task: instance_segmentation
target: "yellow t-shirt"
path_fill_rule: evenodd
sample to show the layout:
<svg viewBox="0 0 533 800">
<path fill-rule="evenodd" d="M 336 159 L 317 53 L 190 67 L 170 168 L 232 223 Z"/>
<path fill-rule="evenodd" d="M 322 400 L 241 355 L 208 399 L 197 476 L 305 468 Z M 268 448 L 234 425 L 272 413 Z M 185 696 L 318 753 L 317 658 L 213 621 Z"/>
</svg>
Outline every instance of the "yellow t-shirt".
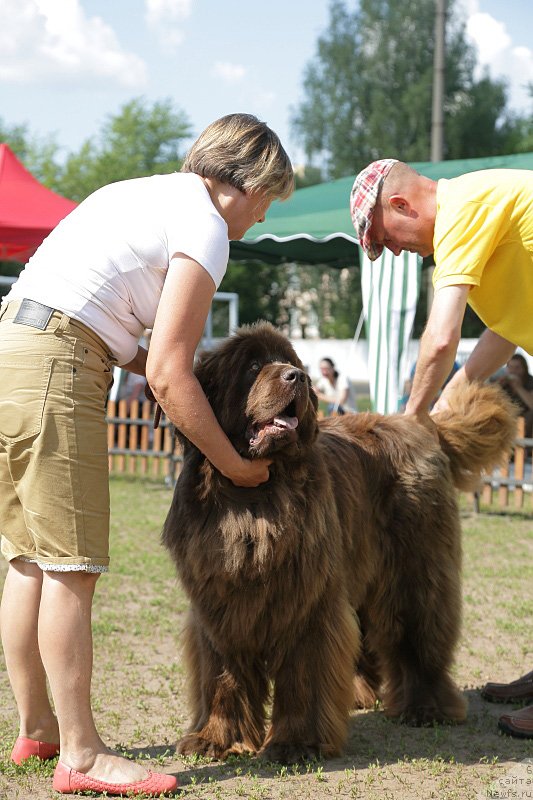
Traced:
<svg viewBox="0 0 533 800">
<path fill-rule="evenodd" d="M 469 173 L 450 180 L 439 180 L 437 188 L 437 210 L 433 242 L 435 266 L 433 281 L 435 289 L 453 285 L 472 285 L 468 302 L 486 326 L 533 355 L 533 171 L 497 169 Z"/>
</svg>

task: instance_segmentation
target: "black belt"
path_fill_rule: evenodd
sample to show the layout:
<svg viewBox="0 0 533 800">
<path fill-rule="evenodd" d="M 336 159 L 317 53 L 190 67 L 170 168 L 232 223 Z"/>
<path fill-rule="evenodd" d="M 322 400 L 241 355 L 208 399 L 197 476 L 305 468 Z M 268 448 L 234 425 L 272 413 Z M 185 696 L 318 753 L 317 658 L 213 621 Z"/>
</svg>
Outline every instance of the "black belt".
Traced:
<svg viewBox="0 0 533 800">
<path fill-rule="evenodd" d="M 45 330 L 55 310 L 52 308 L 33 300 L 27 299 L 23 299 L 15 316 L 12 323 L 25 325 L 43 330 Z"/>
</svg>

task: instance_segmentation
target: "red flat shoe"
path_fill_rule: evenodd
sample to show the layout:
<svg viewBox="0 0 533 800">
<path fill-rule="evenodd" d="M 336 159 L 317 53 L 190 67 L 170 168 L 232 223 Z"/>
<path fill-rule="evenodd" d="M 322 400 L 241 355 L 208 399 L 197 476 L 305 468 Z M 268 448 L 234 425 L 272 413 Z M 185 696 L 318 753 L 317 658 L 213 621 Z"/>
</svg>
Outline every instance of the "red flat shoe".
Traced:
<svg viewBox="0 0 533 800">
<path fill-rule="evenodd" d="M 47 760 L 52 758 L 59 754 L 59 744 L 55 744 L 31 739 L 26 737 L 18 737 L 11 753 L 11 759 L 15 764 L 20 765 L 26 760 L 32 756 L 34 756 L 41 760 Z"/>
<path fill-rule="evenodd" d="M 99 793 L 105 793 L 110 796 L 131 796 L 140 795 L 157 796 L 171 792 L 177 788 L 178 782 L 174 776 L 148 771 L 148 776 L 144 780 L 132 783 L 120 784 L 109 783 L 91 777 L 68 767 L 59 761 L 56 767 L 53 780 L 53 787 L 55 791 L 62 793 L 71 793 L 89 791 Z"/>
</svg>

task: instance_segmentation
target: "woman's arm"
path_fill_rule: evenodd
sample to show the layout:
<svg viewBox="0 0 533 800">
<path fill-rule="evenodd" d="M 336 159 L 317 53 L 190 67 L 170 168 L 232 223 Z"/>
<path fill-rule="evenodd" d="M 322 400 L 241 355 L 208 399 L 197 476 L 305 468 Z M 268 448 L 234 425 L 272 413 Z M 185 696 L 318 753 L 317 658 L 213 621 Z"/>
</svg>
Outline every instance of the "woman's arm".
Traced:
<svg viewBox="0 0 533 800">
<path fill-rule="evenodd" d="M 129 362 L 127 364 L 121 365 L 121 368 L 136 374 L 145 376 L 146 372 L 147 350 L 139 345 L 135 357 Z"/>
<path fill-rule="evenodd" d="M 200 264 L 182 254 L 177 254 L 172 259 L 163 289 L 152 333 L 146 368 L 146 376 L 156 398 L 168 417 L 179 429 L 208 459 L 219 471 L 239 486 L 256 486 L 268 479 L 270 461 L 263 459 L 252 460 L 244 459 L 238 454 L 221 428 L 193 370 L 195 352 L 202 335 L 215 289 L 213 280 Z"/>
</svg>

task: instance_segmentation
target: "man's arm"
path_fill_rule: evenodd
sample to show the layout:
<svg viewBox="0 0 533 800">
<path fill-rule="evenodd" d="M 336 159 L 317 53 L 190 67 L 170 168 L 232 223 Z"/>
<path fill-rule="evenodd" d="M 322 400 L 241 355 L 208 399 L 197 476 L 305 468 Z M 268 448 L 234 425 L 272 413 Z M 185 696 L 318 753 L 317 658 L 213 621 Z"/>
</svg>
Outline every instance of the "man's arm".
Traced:
<svg viewBox="0 0 533 800">
<path fill-rule="evenodd" d="M 460 339 L 462 323 L 469 291 L 471 287 L 467 285 L 446 286 L 435 292 L 433 303 L 426 327 L 420 343 L 420 349 L 410 397 L 406 406 L 405 414 L 417 417 L 420 422 L 428 427 L 433 427 L 429 417 L 429 409 L 449 374 L 452 368 Z"/>
<path fill-rule="evenodd" d="M 486 329 L 462 368 L 458 371 L 446 386 L 434 408 L 432 413 L 437 413 L 448 408 L 447 395 L 461 385 L 475 381 L 484 381 L 492 375 L 506 363 L 515 351 L 516 345 L 510 342 L 489 329 Z"/>
</svg>

